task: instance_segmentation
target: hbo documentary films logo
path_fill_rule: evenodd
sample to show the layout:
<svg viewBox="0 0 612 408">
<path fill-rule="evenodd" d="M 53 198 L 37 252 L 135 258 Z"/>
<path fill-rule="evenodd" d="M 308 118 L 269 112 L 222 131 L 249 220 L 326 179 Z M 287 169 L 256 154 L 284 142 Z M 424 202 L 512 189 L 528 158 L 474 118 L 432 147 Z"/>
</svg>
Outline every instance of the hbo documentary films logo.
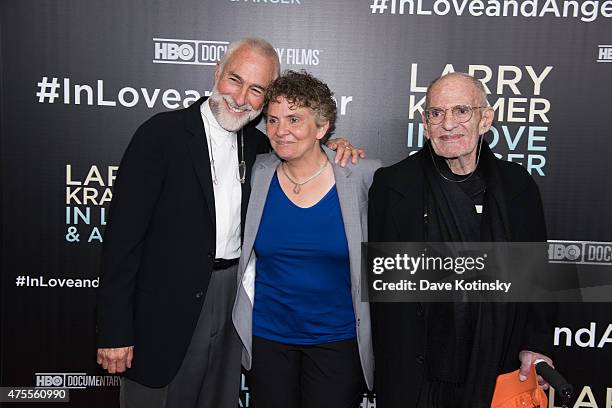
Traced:
<svg viewBox="0 0 612 408">
<path fill-rule="evenodd" d="M 571 241 L 549 240 L 548 255 L 549 262 L 558 263 L 569 263 L 593 265 L 612 265 L 612 242 L 584 241 Z"/>
<path fill-rule="evenodd" d="M 214 66 L 219 62 L 227 50 L 229 42 L 225 41 L 210 41 L 179 39 L 153 38 L 154 48 L 154 56 L 153 63 L 178 64 L 201 65 L 209 65 Z"/>
<path fill-rule="evenodd" d="M 119 386 L 120 380 L 120 376 L 116 375 L 89 375 L 86 373 L 35 373 L 35 387 L 54 388 L 83 389 L 91 387 L 115 387 Z"/>
</svg>

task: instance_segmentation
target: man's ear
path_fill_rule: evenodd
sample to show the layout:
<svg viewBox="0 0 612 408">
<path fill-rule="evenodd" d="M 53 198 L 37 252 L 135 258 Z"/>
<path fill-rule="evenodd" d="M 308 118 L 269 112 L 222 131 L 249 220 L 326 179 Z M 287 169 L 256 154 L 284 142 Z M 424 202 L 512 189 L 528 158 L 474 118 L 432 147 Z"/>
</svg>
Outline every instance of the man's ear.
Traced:
<svg viewBox="0 0 612 408">
<path fill-rule="evenodd" d="M 221 72 L 220 71 L 220 66 L 218 62 L 215 66 L 214 73 L 214 83 L 216 84 L 219 78 Z"/>
<path fill-rule="evenodd" d="M 495 112 L 493 108 L 489 106 L 485 108 L 483 108 L 483 113 L 481 119 L 479 123 L 479 134 L 481 135 L 485 133 L 489 130 L 492 125 L 494 118 Z"/>
<path fill-rule="evenodd" d="M 424 111 L 421 114 L 423 126 L 424 128 L 424 135 L 428 140 L 429 138 L 428 133 L 428 124 L 426 115 Z"/>
</svg>

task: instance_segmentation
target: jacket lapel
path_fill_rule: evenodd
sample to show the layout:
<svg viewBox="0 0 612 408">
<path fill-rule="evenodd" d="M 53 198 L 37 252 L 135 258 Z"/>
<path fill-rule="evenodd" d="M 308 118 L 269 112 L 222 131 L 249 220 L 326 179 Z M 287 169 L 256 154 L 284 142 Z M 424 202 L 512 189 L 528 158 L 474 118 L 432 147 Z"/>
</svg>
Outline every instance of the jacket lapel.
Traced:
<svg viewBox="0 0 612 408">
<path fill-rule="evenodd" d="M 425 238 L 425 209 L 424 202 L 425 198 L 424 189 L 424 174 L 420 165 L 413 168 L 406 168 L 398 174 L 394 180 L 390 180 L 388 184 L 398 195 L 398 199 L 388 203 L 388 209 L 394 221 L 393 225 L 394 231 L 394 240 L 404 242 L 422 242 Z M 424 160 L 422 151 L 416 153 L 420 160 Z"/>
<path fill-rule="evenodd" d="M 214 193 L 212 183 L 211 167 L 209 155 L 209 149 L 200 110 L 200 106 L 207 98 L 202 98 L 185 111 L 184 117 L 185 127 L 190 134 L 188 140 L 188 150 L 190 154 L 197 177 L 202 188 L 212 222 L 216 235 L 216 223 Z"/>
<path fill-rule="evenodd" d="M 362 247 L 360 246 L 363 239 L 363 232 L 361 226 L 361 217 L 359 209 L 359 201 L 354 180 L 351 176 L 352 172 L 350 169 L 334 164 L 333 159 L 334 152 L 325 149 L 333 168 L 336 185 L 348 247 L 353 250 L 348 252 L 350 257 L 351 288 L 354 300 L 359 298 L 360 266 L 361 268 L 360 251 L 354 250 Z"/>
<path fill-rule="evenodd" d="M 240 171 L 245 171 L 245 182 L 241 184 L 241 234 L 243 238 L 247 211 L 251 190 L 251 182 L 250 182 L 253 165 L 256 159 L 258 145 L 254 142 L 260 136 L 257 129 L 248 125 L 238 132 L 237 142 L 238 140 L 238 154 L 239 164 L 243 159 L 245 163 L 245 169 Z M 244 143 L 244 158 L 242 155 L 242 143 Z"/>
<path fill-rule="evenodd" d="M 256 164 L 256 168 L 252 171 L 257 172 L 257 177 L 252 178 L 252 190 L 248 205 L 248 216 L 245 228 L 241 259 L 241 267 L 239 273 L 242 274 L 247 265 L 253 249 L 255 239 L 258 231 L 261 218 L 266 201 L 271 181 L 273 176 L 280 161 L 276 155 L 270 154 L 265 161 Z"/>
</svg>

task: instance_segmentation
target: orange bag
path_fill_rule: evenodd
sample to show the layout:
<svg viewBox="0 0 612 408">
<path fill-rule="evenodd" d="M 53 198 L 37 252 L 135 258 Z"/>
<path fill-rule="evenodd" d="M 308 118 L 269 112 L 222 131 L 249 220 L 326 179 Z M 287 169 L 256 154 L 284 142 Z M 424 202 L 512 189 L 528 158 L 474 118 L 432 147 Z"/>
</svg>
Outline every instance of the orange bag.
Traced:
<svg viewBox="0 0 612 408">
<path fill-rule="evenodd" d="M 539 387 L 535 370 L 533 365 L 526 381 L 521 382 L 519 379 L 519 370 L 504 374 L 498 376 L 496 382 L 491 408 L 546 408 L 548 403 L 547 397 L 544 391 Z"/>
</svg>

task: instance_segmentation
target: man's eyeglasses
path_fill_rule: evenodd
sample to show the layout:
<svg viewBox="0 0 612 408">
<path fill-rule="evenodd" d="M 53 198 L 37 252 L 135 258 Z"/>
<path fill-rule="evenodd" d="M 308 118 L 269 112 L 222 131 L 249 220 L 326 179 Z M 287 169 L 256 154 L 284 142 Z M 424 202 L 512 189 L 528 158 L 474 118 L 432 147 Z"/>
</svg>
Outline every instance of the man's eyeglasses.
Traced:
<svg viewBox="0 0 612 408">
<path fill-rule="evenodd" d="M 451 110 L 453 119 L 459 123 L 464 123 L 470 120 L 473 114 L 473 110 L 477 109 L 486 108 L 486 106 L 482 106 L 472 107 L 468 105 L 458 105 L 446 109 L 434 107 L 429 109 L 425 110 L 425 114 L 428 122 L 430 124 L 436 125 L 442 123 L 444 120 L 447 110 Z"/>
</svg>

